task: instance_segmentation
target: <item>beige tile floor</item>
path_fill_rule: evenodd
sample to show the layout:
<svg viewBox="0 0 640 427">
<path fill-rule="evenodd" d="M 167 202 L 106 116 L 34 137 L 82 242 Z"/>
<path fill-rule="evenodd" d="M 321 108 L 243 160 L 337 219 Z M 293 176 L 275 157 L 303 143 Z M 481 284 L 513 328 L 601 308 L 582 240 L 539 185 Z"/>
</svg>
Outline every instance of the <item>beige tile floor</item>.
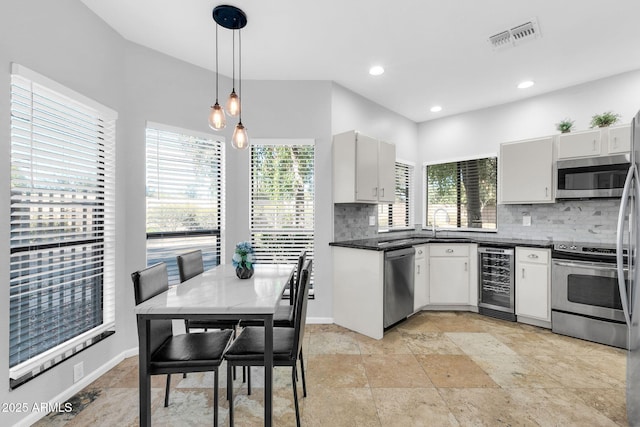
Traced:
<svg viewBox="0 0 640 427">
<path fill-rule="evenodd" d="M 490 318 L 471 313 L 443 312 L 421 312 L 387 332 L 382 340 L 376 341 L 335 325 L 308 325 L 304 342 L 308 396 L 300 401 L 303 426 L 311 426 L 606 426 L 627 425 L 625 403 L 625 353 L 621 350 L 554 334 L 545 329 Z M 138 421 L 137 357 L 125 360 L 73 398 L 74 414 L 50 414 L 35 425 L 42 426 L 135 426 Z M 212 374 L 189 374 L 186 379 L 173 375 L 170 407 L 162 407 L 164 376 L 154 377 L 152 384 L 152 421 L 154 426 L 203 426 L 212 424 Z M 249 397 L 240 379 L 234 383 L 236 426 L 261 426 L 263 412 L 259 370 L 255 367 L 252 375 L 253 393 Z M 274 426 L 295 426 L 295 420 L 289 368 L 276 368 L 274 398 Z M 221 425 L 228 425 L 228 404 L 221 389 L 220 406 Z M 224 372 L 221 376 L 222 388 L 226 383 Z"/>
</svg>

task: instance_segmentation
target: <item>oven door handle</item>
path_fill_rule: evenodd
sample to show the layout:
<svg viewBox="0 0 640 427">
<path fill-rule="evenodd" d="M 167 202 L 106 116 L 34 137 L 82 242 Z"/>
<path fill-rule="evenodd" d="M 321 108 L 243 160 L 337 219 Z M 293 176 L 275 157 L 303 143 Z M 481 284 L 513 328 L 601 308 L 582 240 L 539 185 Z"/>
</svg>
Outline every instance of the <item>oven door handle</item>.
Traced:
<svg viewBox="0 0 640 427">
<path fill-rule="evenodd" d="M 631 316 L 625 278 L 624 275 L 623 249 L 624 227 L 627 210 L 630 199 L 630 196 L 635 196 L 636 201 L 640 193 L 638 186 L 638 172 L 635 163 L 632 163 L 629 168 L 623 189 L 618 218 L 616 241 L 616 264 L 618 272 L 618 283 L 622 307 L 627 325 L 631 326 Z M 634 189 L 636 194 L 631 194 L 632 185 L 635 181 Z M 634 261 L 630 259 L 630 265 Z M 631 252 L 628 255 L 633 256 Z"/>
<path fill-rule="evenodd" d="M 565 261 L 560 261 L 554 258 L 553 263 L 555 265 L 574 268 L 588 268 L 596 270 L 607 271 L 617 271 L 617 266 L 613 264 L 608 265 L 600 263 L 580 262 L 580 263 Z M 628 268 L 623 268 L 623 273 L 628 271 Z"/>
</svg>

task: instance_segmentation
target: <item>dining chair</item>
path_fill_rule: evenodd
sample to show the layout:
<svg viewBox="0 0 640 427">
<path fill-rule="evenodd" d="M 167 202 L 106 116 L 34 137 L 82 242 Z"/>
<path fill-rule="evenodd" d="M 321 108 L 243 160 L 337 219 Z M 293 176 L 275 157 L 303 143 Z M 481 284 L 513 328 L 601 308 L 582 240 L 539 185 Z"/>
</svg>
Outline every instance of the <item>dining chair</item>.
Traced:
<svg viewBox="0 0 640 427">
<path fill-rule="evenodd" d="M 222 362 L 224 353 L 230 343 L 232 336 L 232 330 L 223 330 L 211 332 L 193 333 L 173 335 L 172 319 L 150 320 L 149 341 L 150 362 L 149 375 L 167 374 L 164 406 L 168 407 L 169 399 L 171 374 L 177 373 L 214 371 L 214 426 L 218 426 L 218 369 Z M 134 288 L 135 301 L 137 305 L 159 294 L 168 290 L 168 277 L 167 268 L 165 262 L 160 262 L 144 269 L 132 273 Z"/>
<path fill-rule="evenodd" d="M 202 251 L 198 249 L 177 255 L 177 262 L 180 280 L 181 283 L 198 275 L 204 273 L 204 265 Z M 185 324 L 186 332 L 189 333 L 191 329 L 203 329 L 206 331 L 209 329 L 232 329 L 234 333 L 239 321 L 234 319 L 230 320 L 199 320 L 185 319 Z"/>
<path fill-rule="evenodd" d="M 301 279 L 301 274 L 306 258 L 306 251 L 302 251 L 298 258 L 296 272 L 289 284 L 289 305 L 283 304 L 279 305 L 274 315 L 274 326 L 279 327 L 294 327 L 294 317 L 296 298 Z M 248 319 L 246 320 L 241 320 L 241 326 L 261 326 L 264 324 L 262 320 L 258 319 Z"/>
<path fill-rule="evenodd" d="M 292 384 L 297 426 L 301 426 L 297 393 L 297 362 L 300 361 L 300 367 L 303 389 L 303 397 L 307 396 L 302 350 L 302 346 L 306 322 L 309 287 L 312 265 L 312 260 L 308 260 L 303 268 L 295 306 L 294 327 L 273 327 L 273 366 L 292 366 Z M 231 367 L 236 366 L 264 366 L 264 327 L 250 326 L 244 328 L 228 349 L 224 357 L 227 363 L 227 397 L 229 401 L 229 418 L 230 426 L 233 426 L 233 385 L 231 377 Z"/>
</svg>

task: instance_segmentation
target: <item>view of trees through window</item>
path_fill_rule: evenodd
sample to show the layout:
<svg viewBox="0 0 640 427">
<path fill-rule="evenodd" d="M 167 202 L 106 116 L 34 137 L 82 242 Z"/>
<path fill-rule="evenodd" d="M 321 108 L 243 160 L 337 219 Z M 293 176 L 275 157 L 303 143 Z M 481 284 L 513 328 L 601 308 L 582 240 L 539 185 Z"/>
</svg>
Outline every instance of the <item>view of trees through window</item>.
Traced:
<svg viewBox="0 0 640 427">
<path fill-rule="evenodd" d="M 306 250 L 308 259 L 313 258 L 314 224 L 314 146 L 310 144 L 263 144 L 254 141 L 251 146 L 251 241 L 254 246 L 258 263 L 295 263 L 302 250 Z"/>
<path fill-rule="evenodd" d="M 436 214 L 436 227 L 497 229 L 496 205 L 497 195 L 497 157 L 461 161 L 430 165 L 426 167 L 426 193 L 427 214 L 426 223 L 429 227 L 433 227 L 434 213 Z"/>
</svg>

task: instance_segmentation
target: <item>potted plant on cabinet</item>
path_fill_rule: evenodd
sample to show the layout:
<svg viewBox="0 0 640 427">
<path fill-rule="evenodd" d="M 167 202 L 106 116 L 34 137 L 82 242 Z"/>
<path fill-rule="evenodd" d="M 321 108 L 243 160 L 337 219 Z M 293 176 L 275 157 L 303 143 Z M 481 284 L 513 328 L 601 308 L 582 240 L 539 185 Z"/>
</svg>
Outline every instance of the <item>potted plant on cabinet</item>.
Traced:
<svg viewBox="0 0 640 427">
<path fill-rule="evenodd" d="M 591 120 L 591 128 L 598 127 L 606 127 L 611 125 L 615 123 L 619 120 L 620 116 L 619 114 L 609 111 L 603 113 L 599 115 L 594 115 Z"/>
<path fill-rule="evenodd" d="M 557 123 L 556 124 L 556 129 L 562 133 L 566 133 L 570 132 L 572 127 L 574 123 L 574 121 L 568 118 L 565 118 L 565 119 Z"/>
</svg>

